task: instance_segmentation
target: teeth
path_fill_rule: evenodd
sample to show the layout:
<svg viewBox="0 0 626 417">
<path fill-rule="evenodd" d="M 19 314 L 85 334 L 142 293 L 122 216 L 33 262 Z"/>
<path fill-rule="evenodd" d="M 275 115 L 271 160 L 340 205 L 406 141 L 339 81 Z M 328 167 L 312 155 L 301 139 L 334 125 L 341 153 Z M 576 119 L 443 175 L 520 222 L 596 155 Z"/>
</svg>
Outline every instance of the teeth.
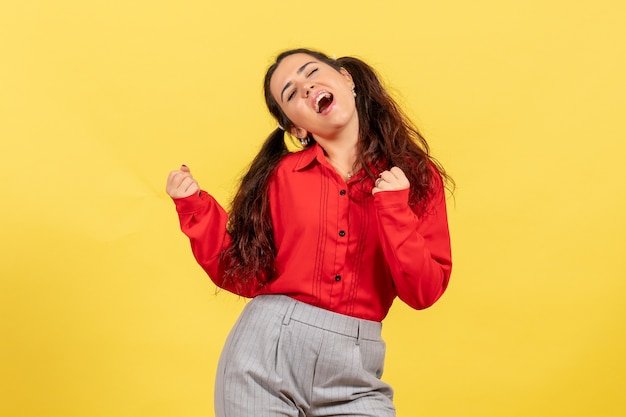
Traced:
<svg viewBox="0 0 626 417">
<path fill-rule="evenodd" d="M 331 94 L 326 92 L 321 94 L 316 98 L 316 112 L 318 113 L 320 112 L 319 105 L 320 101 L 324 98 L 330 98 L 331 96 Z"/>
</svg>

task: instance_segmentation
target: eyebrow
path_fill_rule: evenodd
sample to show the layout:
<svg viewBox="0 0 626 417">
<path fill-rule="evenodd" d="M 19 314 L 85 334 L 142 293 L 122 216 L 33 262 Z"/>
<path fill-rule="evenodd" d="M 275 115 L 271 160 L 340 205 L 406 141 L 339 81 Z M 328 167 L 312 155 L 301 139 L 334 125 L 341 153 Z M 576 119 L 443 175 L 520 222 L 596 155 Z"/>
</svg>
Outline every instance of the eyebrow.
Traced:
<svg viewBox="0 0 626 417">
<path fill-rule="evenodd" d="M 305 69 L 308 65 L 315 63 L 314 61 L 309 61 L 301 66 L 297 71 L 296 73 L 299 74 L 301 74 Z M 286 90 L 292 85 L 292 82 L 290 80 L 284 87 L 281 92 L 280 97 L 281 97 L 281 101 L 285 101 L 283 99 L 283 95 Z"/>
</svg>

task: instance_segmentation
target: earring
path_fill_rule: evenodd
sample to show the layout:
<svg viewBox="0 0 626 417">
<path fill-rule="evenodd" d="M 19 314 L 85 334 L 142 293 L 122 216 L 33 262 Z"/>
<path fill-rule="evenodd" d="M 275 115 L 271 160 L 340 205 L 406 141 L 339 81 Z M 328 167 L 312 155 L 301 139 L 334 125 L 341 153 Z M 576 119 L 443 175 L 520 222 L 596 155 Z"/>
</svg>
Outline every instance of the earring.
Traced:
<svg viewBox="0 0 626 417">
<path fill-rule="evenodd" d="M 302 146 L 305 147 L 309 144 L 310 140 L 308 136 L 307 137 L 301 138 L 299 139 Z"/>
<path fill-rule="evenodd" d="M 357 95 L 354 86 L 352 89 L 352 93 L 355 98 L 356 98 Z"/>
</svg>

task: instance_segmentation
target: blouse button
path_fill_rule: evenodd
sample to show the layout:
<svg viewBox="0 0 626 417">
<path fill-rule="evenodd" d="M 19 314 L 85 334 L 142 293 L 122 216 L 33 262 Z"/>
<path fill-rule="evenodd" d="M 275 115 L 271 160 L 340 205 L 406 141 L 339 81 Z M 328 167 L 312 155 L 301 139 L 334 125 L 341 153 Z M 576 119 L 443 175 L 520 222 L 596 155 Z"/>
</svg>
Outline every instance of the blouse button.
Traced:
<svg viewBox="0 0 626 417">
<path fill-rule="evenodd" d="M 340 190 L 340 195 L 343 196 L 346 194 L 346 190 L 345 189 L 341 189 L 343 190 Z"/>
<path fill-rule="evenodd" d="M 339 232 L 339 236 L 344 237 L 346 234 L 346 232 L 342 230 L 340 231 Z"/>
<path fill-rule="evenodd" d="M 339 282 L 341 280 L 341 276 L 340 275 L 336 275 L 335 277 L 335 281 Z"/>
</svg>

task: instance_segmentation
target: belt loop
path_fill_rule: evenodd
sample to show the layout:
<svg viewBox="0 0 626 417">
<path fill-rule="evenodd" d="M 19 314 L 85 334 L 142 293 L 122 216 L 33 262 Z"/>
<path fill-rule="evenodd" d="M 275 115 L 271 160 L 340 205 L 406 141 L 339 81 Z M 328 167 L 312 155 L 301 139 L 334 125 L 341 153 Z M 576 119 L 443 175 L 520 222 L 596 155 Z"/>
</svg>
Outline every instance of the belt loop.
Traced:
<svg viewBox="0 0 626 417">
<path fill-rule="evenodd" d="M 283 325 L 289 325 L 292 314 L 296 305 L 296 301 L 292 299 L 285 313 L 285 315 L 283 319 Z"/>
<path fill-rule="evenodd" d="M 357 325 L 357 336 L 356 345 L 358 346 L 360 344 L 361 336 L 361 322 L 358 322 Z"/>
</svg>

